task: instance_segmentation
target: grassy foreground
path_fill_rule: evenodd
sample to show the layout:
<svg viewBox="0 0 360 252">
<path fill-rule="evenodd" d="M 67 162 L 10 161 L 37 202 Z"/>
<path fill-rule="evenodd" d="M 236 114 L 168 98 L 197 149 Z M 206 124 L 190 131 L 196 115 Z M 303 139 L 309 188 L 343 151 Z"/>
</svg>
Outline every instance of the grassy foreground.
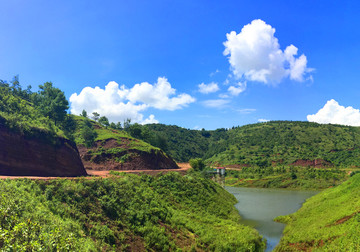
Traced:
<svg viewBox="0 0 360 252">
<path fill-rule="evenodd" d="M 284 235 L 275 251 L 360 251 L 360 173 L 352 177 L 347 181 L 337 187 L 328 189 L 308 199 L 296 213 L 286 216 L 277 217 L 276 221 L 282 222 L 287 224 Z"/>
<path fill-rule="evenodd" d="M 238 224 L 240 216 L 234 207 L 235 199 L 232 195 L 210 180 L 197 177 L 193 175 L 180 176 L 177 172 L 153 177 L 146 175 L 141 176 L 122 174 L 106 179 L 88 179 L 35 181 L 26 179 L 18 180 L 0 180 L 0 251 L 124 251 L 178 251 L 178 249 L 189 251 L 264 251 L 265 244 L 255 229 Z"/>
</svg>

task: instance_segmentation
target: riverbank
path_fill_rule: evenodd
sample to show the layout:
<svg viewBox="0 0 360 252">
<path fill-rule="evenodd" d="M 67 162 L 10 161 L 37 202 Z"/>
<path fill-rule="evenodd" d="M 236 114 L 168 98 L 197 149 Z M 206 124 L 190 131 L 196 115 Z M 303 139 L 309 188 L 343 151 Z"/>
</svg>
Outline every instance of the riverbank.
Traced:
<svg viewBox="0 0 360 252">
<path fill-rule="evenodd" d="M 278 216 L 293 213 L 299 209 L 304 201 L 318 192 L 312 191 L 299 191 L 283 189 L 244 188 L 235 187 L 224 187 L 227 191 L 234 195 L 238 202 L 235 206 L 238 210 L 242 218 L 240 223 L 247 225 L 256 229 L 267 241 L 266 251 L 272 251 L 279 242 L 283 231 L 286 224 L 274 222 L 273 219 Z"/>
<path fill-rule="evenodd" d="M 287 224 L 282 238 L 279 245 L 275 251 L 360 251 L 360 231 L 359 227 L 360 221 L 360 173 L 352 177 L 347 181 L 337 187 L 328 189 L 309 199 L 296 213 L 276 218 L 277 221 Z"/>
</svg>

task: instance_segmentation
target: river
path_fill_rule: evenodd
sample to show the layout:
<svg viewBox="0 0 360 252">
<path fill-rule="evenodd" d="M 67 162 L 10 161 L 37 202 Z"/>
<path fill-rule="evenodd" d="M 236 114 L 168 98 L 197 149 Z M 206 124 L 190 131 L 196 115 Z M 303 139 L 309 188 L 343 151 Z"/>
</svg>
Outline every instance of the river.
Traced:
<svg viewBox="0 0 360 252">
<path fill-rule="evenodd" d="M 226 190 L 234 195 L 239 202 L 235 205 L 242 217 L 242 223 L 253 227 L 258 230 L 261 235 L 267 239 L 267 246 L 266 251 L 272 251 L 279 242 L 285 225 L 281 223 L 274 222 L 273 219 L 278 216 L 292 213 L 298 210 L 306 199 L 318 193 L 314 191 L 298 191 L 282 189 L 243 188 L 238 187 L 225 187 Z"/>
</svg>

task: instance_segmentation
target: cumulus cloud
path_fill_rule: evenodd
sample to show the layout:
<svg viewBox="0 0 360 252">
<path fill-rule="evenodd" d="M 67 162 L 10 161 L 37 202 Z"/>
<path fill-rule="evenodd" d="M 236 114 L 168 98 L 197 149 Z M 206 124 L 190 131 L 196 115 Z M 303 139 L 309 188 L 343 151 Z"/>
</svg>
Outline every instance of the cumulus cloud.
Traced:
<svg viewBox="0 0 360 252">
<path fill-rule="evenodd" d="M 218 84 L 214 82 L 210 82 L 212 83 L 206 84 L 202 83 L 198 85 L 199 91 L 200 93 L 207 94 L 217 92 L 219 89 Z"/>
<path fill-rule="evenodd" d="M 236 96 L 245 91 L 246 90 L 246 86 L 247 86 L 246 82 L 238 82 L 236 86 L 231 86 L 228 88 L 228 92 L 229 91 L 231 95 Z"/>
<path fill-rule="evenodd" d="M 154 118 L 156 117 L 152 114 L 149 116 L 150 117 L 141 122 L 141 124 L 150 124 L 159 123 L 159 121 Z"/>
<path fill-rule="evenodd" d="M 278 40 L 275 36 L 275 28 L 258 19 L 244 26 L 238 35 L 234 30 L 226 34 L 227 40 L 224 44 L 225 48 L 223 54 L 228 57 L 234 75 L 239 78 L 243 77 L 247 80 L 273 84 L 277 84 L 284 78 L 288 77 L 293 80 L 298 81 L 304 81 L 304 76 L 314 69 L 307 68 L 307 57 L 303 54 L 297 58 L 298 49 L 293 45 L 288 46 L 284 51 L 281 50 Z"/>
<path fill-rule="evenodd" d="M 338 102 L 333 99 L 331 99 L 315 114 L 307 116 L 307 120 L 311 122 L 315 122 L 325 124 L 329 123 L 334 124 L 338 124 L 354 126 L 360 126 L 360 113 L 359 109 L 356 109 L 350 106 L 348 107 L 341 106 Z"/>
<path fill-rule="evenodd" d="M 114 81 L 108 83 L 104 89 L 97 87 L 85 87 L 79 94 L 75 93 L 71 95 L 70 99 L 71 107 L 71 113 L 79 115 L 84 108 L 89 114 L 95 111 L 103 115 L 108 117 L 110 121 L 115 122 L 126 120 L 127 118 L 131 118 L 133 122 L 144 123 L 158 123 L 154 115 L 150 115 L 149 118 L 144 119 L 142 112 L 151 107 L 161 110 L 169 110 L 171 111 L 180 109 L 195 101 L 194 98 L 187 94 L 182 94 L 175 96 L 176 92 L 165 77 L 159 77 L 156 83 L 152 85 L 146 82 L 139 84 L 135 84 L 132 88 L 128 89 L 124 85 L 120 86 Z"/>
<path fill-rule="evenodd" d="M 220 99 L 215 99 L 211 100 L 207 100 L 202 102 L 202 103 L 205 107 L 216 108 L 221 108 L 225 106 L 229 103 L 230 103 L 230 100 Z"/>
</svg>

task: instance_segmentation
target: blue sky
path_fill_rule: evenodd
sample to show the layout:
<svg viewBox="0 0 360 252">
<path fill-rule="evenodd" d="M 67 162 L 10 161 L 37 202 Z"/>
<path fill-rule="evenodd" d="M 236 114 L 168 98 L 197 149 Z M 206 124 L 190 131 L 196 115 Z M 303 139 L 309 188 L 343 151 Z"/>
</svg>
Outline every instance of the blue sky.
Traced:
<svg viewBox="0 0 360 252">
<path fill-rule="evenodd" d="M 0 79 L 7 80 L 18 74 L 22 85 L 35 87 L 50 80 L 71 99 L 72 112 L 77 113 L 82 107 L 90 112 L 95 110 L 115 121 L 121 121 L 126 117 L 132 117 L 133 121 L 173 124 L 188 128 L 200 128 L 211 129 L 255 123 L 261 120 L 309 120 L 324 123 L 336 123 L 360 126 L 360 91 L 358 87 L 360 78 L 359 18 L 360 4 L 356 1 L 173 1 L 6 1 L 0 0 Z M 290 44 L 298 49 L 296 56 L 293 50 L 285 51 Z M 203 87 L 210 93 L 201 93 L 199 87 L 203 83 Z M 223 55 L 228 40 L 228 54 Z M 271 58 L 274 52 L 278 53 L 275 60 Z M 234 31 L 232 39 L 226 36 Z M 258 38 L 265 38 L 262 43 Z"/>
</svg>

